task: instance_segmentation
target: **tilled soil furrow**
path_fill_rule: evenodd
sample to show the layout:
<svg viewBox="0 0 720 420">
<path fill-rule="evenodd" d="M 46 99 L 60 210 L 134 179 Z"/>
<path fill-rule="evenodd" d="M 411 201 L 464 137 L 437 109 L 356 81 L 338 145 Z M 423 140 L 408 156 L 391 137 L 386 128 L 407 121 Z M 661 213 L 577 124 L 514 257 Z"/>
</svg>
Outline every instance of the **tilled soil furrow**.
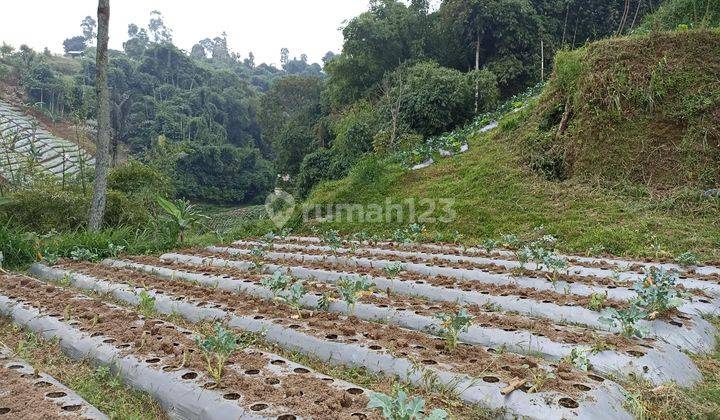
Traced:
<svg viewBox="0 0 720 420">
<path fill-rule="evenodd" d="M 505 350 L 513 353 L 536 356 L 552 361 L 565 359 L 578 352 L 585 354 L 591 367 L 599 372 L 619 377 L 643 377 L 658 385 L 672 380 L 683 386 L 690 386 L 701 378 L 700 372 L 688 356 L 667 344 L 650 340 L 625 340 L 628 344 L 621 350 L 602 340 L 606 338 L 624 340 L 621 336 L 596 332 L 593 345 L 578 345 L 553 341 L 540 334 L 519 330 L 511 324 L 499 327 L 486 323 L 470 326 L 458 335 L 460 342 Z M 354 307 L 342 300 L 332 289 L 321 283 L 309 283 L 305 286 L 313 293 L 297 300 L 301 306 L 310 309 L 355 316 L 366 321 L 386 323 L 412 330 L 438 335 L 444 330 L 442 323 L 434 317 L 441 308 L 433 303 L 416 300 L 415 307 L 395 304 L 392 299 L 414 299 L 403 296 L 393 297 L 377 293 L 364 297 Z M 269 300 L 273 298 L 273 292 L 260 283 L 262 276 L 252 275 L 247 278 L 234 278 L 228 274 L 228 268 L 191 266 L 183 264 L 148 265 L 130 261 L 106 260 L 103 264 L 112 267 L 129 268 L 171 280 L 178 280 L 205 287 L 229 291 L 235 294 Z M 208 275 L 210 268 L 224 271 L 222 275 Z M 444 304 L 450 312 L 457 313 L 456 305 Z M 389 304 L 375 304 L 375 299 Z M 279 293 L 280 298 L 288 297 L 286 293 Z M 322 305 L 323 299 L 328 303 L 326 307 Z"/>
<path fill-rule="evenodd" d="M 13 356 L 12 352 L 7 348 L 0 346 L 0 418 L 9 418 L 33 420 L 48 419 L 64 419 L 79 418 L 93 420 L 106 420 L 106 416 L 67 387 L 45 373 L 39 372 L 26 362 Z"/>
<path fill-rule="evenodd" d="M 469 305 L 496 307 L 504 311 L 546 318 L 555 322 L 572 323 L 600 330 L 618 332 L 619 328 L 608 325 L 600 320 L 600 313 L 583 305 L 576 304 L 585 297 L 553 294 L 549 292 L 523 288 L 517 295 L 504 290 L 513 288 L 509 286 L 498 286 L 475 282 L 459 282 L 455 279 L 416 275 L 413 280 L 400 276 L 388 279 L 381 270 L 323 262 L 315 262 L 262 258 L 252 255 L 229 255 L 225 258 L 217 258 L 215 253 L 205 250 L 197 250 L 198 255 L 166 254 L 160 257 L 167 260 L 194 264 L 236 268 L 271 273 L 277 270 L 285 271 L 299 278 L 316 280 L 335 284 L 342 278 L 365 274 L 381 290 L 389 289 L 400 294 L 421 296 L 433 301 L 458 302 Z M 706 353 L 714 350 L 716 329 L 698 315 L 692 315 L 673 310 L 656 319 L 639 321 L 637 326 L 647 329 L 651 337 L 658 337 L 670 344 L 695 353 Z M 466 287 L 457 287 L 457 283 L 471 283 Z"/>
<path fill-rule="evenodd" d="M 201 287 L 191 291 L 187 285 L 163 279 L 139 278 L 136 272 L 129 272 L 126 282 L 131 285 L 141 282 L 150 290 L 158 290 L 165 301 L 178 303 L 173 310 L 190 315 L 181 306 L 190 300 L 198 308 L 226 317 L 230 314 L 228 325 L 242 329 L 265 330 L 267 338 L 284 347 L 297 348 L 328 361 L 339 360 L 387 373 L 397 373 L 415 383 L 425 383 L 430 378 L 456 388 L 463 400 L 470 403 L 482 404 L 492 409 L 504 408 L 517 415 L 530 417 L 547 416 L 586 415 L 591 419 L 609 410 L 621 418 L 627 415 L 622 406 L 622 393 L 617 385 L 596 375 L 588 375 L 563 363 L 549 366 L 536 359 L 472 346 L 461 346 L 451 352 L 445 350 L 445 344 L 441 341 L 413 331 L 408 331 L 389 325 L 379 325 L 326 313 L 298 312 L 296 316 L 288 316 L 288 310 L 255 300 L 249 297 L 238 300 L 233 294 L 223 290 L 211 290 Z M 71 281 L 115 291 L 134 289 L 114 283 L 103 282 L 94 276 L 99 273 L 92 269 L 93 276 L 73 275 Z M 522 379 L 527 386 L 517 390 L 518 394 L 508 401 L 500 394 L 503 386 Z M 448 373 L 447 369 L 464 368 L 471 377 Z M 544 414 L 528 408 L 541 402 L 546 406 Z M 501 376 L 506 376 L 508 371 L 516 375 L 508 383 L 501 383 Z M 107 276 L 119 280 L 118 270 L 111 270 Z M 60 279 L 66 271 L 57 270 L 52 276 Z"/>
<path fill-rule="evenodd" d="M 226 365 L 221 384 L 217 384 L 206 374 L 207 362 L 195 342 L 193 333 L 161 320 L 149 319 L 135 312 L 29 278 L 6 275 L 0 286 L 0 294 L 39 309 L 50 317 L 59 320 L 92 337 L 103 337 L 103 343 L 116 347 L 122 356 L 134 356 L 162 372 L 182 374 L 182 380 L 216 393 L 228 403 L 241 405 L 248 414 L 265 418 L 269 415 L 285 419 L 300 417 L 347 419 L 356 417 L 377 418 L 376 414 L 366 411 L 367 393 L 362 389 L 312 372 L 307 368 L 290 362 L 270 353 L 259 352 L 248 347 L 230 357 Z"/>
</svg>

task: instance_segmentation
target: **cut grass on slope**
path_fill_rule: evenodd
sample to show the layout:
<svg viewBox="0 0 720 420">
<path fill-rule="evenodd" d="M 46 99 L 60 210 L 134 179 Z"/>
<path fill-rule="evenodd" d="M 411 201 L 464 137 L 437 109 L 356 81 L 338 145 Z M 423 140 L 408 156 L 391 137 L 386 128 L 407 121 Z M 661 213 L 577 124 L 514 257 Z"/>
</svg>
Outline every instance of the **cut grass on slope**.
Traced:
<svg viewBox="0 0 720 420">
<path fill-rule="evenodd" d="M 541 225 L 560 239 L 559 249 L 568 252 L 605 252 L 622 256 L 651 256 L 667 254 L 674 255 L 687 251 L 695 252 L 709 260 L 720 260 L 720 222 L 717 202 L 698 203 L 698 207 L 674 204 L 671 197 L 653 197 L 641 190 L 624 190 L 583 184 L 573 181 L 556 182 L 543 179 L 523 165 L 515 146 L 509 137 L 511 133 L 500 128 L 500 132 L 480 134 L 471 139 L 469 151 L 456 157 L 443 159 L 427 168 L 416 171 L 405 171 L 398 166 L 381 164 L 377 159 L 371 158 L 359 164 L 347 178 L 322 184 L 309 197 L 307 204 L 369 203 L 384 204 L 388 198 L 394 204 L 410 198 L 439 200 L 445 198 L 454 199 L 455 219 L 450 223 L 426 224 L 428 231 L 446 237 L 456 231 L 463 235 L 463 242 L 474 243 L 490 237 L 496 238 L 507 233 L 521 234 Z M 341 220 L 323 223 L 323 227 L 336 229 L 343 233 L 365 231 L 390 237 L 394 230 L 411 222 L 371 223 Z M 443 214 L 439 207 L 435 214 Z"/>
</svg>

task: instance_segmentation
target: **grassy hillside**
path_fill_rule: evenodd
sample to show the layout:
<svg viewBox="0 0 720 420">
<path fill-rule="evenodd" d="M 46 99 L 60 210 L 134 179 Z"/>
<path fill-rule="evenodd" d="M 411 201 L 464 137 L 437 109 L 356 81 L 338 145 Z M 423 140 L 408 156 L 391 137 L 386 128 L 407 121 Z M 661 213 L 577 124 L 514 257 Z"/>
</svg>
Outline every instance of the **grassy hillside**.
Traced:
<svg viewBox="0 0 720 420">
<path fill-rule="evenodd" d="M 608 183 L 641 185 L 657 191 L 679 188 L 714 188 L 720 179 L 720 78 L 720 33 L 707 31 L 680 31 L 601 41 L 579 50 L 558 54 L 555 73 L 541 97 L 537 107 L 518 133 L 518 138 L 524 146 L 525 158 L 532 167 L 550 178 L 580 178 Z"/>
<path fill-rule="evenodd" d="M 695 31 L 603 41 L 560 57 L 560 66 L 540 98 L 522 111 L 504 117 L 498 130 L 469 137 L 470 150 L 459 156 L 443 159 L 426 169 L 412 172 L 372 157 L 364 161 L 345 179 L 323 184 L 312 193 L 307 203 L 398 203 L 408 198 L 454 199 L 457 216 L 452 223 L 426 224 L 427 236 L 450 240 L 458 230 L 464 242 L 473 242 L 507 233 L 523 234 L 540 225 L 558 236 L 565 251 L 655 256 L 695 251 L 707 259 L 720 260 L 720 201 L 701 197 L 703 188 L 717 182 L 717 153 L 718 111 L 719 37 L 716 33 Z M 363 230 L 390 236 L 400 223 L 355 223 L 344 221 L 327 224 L 345 233 Z M 568 97 L 570 112 L 565 132 L 556 138 Z"/>
</svg>

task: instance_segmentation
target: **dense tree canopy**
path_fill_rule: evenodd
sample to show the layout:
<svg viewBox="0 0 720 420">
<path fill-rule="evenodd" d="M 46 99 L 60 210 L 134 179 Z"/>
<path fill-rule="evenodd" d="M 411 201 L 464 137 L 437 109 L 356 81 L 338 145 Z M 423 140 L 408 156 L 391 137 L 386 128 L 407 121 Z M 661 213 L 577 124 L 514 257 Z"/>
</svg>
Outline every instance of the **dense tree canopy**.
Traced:
<svg viewBox="0 0 720 420">
<path fill-rule="evenodd" d="M 597 38 L 625 33 L 637 27 L 651 6 L 641 0 L 444 0 L 433 10 L 427 0 L 371 0 L 368 10 L 347 22 L 342 29 L 344 41 L 341 53 L 327 52 L 321 64 L 309 62 L 305 54 L 294 55 L 287 47 L 280 50 L 280 68 L 255 61 L 253 53 L 244 58 L 232 50 L 224 33 L 209 36 L 196 42 L 188 53 L 173 45 L 173 32 L 159 11 L 152 12 L 146 26 L 130 23 L 122 51 L 111 51 L 109 73 L 114 158 L 122 147 L 141 160 L 158 159 L 158 139 L 173 145 L 174 152 L 161 165 L 176 184 L 179 195 L 199 200 L 238 202 L 256 200 L 273 186 L 277 174 L 290 175 L 290 182 L 302 196 L 319 181 L 342 176 L 366 153 L 391 151 L 450 130 L 494 106 L 500 97 L 512 95 L 540 81 L 541 56 L 549 67 L 557 50 L 578 46 Z M 91 45 L 96 25 L 88 16 L 81 23 L 81 34 L 66 39 L 65 51 L 86 50 L 86 57 L 74 60 L 72 67 L 22 46 L 17 53 L 3 45 L 2 58 L 12 62 L 32 102 L 55 118 L 70 117 L 73 121 L 93 120 L 94 49 Z M 664 9 L 671 15 L 685 6 Z"/>
</svg>

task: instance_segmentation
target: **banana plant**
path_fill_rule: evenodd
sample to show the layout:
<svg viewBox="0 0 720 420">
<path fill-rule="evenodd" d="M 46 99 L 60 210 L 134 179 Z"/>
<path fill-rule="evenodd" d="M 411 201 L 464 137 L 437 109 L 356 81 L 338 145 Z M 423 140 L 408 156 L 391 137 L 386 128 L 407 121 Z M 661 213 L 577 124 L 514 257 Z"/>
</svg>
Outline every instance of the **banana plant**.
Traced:
<svg viewBox="0 0 720 420">
<path fill-rule="evenodd" d="M 185 236 L 187 231 L 196 225 L 200 223 L 201 220 L 209 218 L 197 211 L 195 206 L 188 201 L 184 200 L 179 200 L 175 203 L 161 197 L 157 197 L 157 202 L 167 214 L 178 234 L 177 240 L 181 244 L 185 242 Z"/>
</svg>

